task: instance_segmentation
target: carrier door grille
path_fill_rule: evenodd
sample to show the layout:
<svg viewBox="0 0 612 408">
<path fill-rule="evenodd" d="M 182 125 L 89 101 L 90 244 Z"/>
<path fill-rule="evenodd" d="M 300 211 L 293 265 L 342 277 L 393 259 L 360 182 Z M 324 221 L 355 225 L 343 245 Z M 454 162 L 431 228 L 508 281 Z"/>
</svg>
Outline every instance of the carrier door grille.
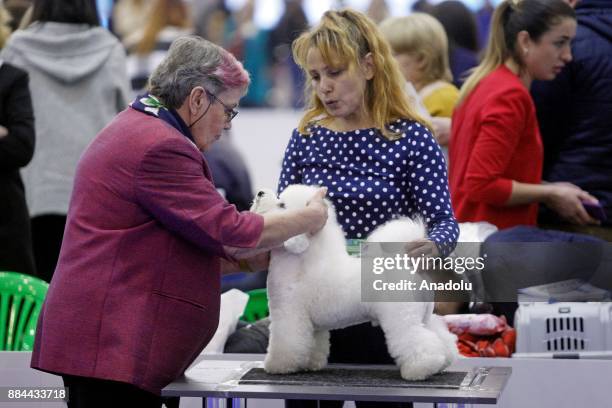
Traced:
<svg viewBox="0 0 612 408">
<path fill-rule="evenodd" d="M 547 346 L 547 351 L 568 351 L 585 350 L 585 343 L 583 338 L 584 328 L 584 319 L 581 317 L 555 317 L 546 319 L 546 331 L 548 339 L 546 342 Z"/>
</svg>

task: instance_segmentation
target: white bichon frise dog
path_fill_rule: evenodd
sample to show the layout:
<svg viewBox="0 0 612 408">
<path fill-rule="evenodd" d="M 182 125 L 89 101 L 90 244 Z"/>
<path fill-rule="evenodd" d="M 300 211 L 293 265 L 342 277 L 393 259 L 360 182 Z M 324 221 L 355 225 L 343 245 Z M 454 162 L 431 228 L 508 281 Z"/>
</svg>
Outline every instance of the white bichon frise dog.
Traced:
<svg viewBox="0 0 612 408">
<path fill-rule="evenodd" d="M 272 251 L 267 283 L 270 314 L 270 337 L 264 367 L 268 373 L 289 373 L 306 370 L 320 370 L 326 366 L 330 347 L 328 331 L 370 321 L 380 325 L 384 332 L 389 353 L 400 367 L 401 375 L 406 381 L 423 379 L 444 370 L 457 356 L 456 337 L 450 333 L 442 319 L 433 314 L 433 302 L 361 302 L 360 259 L 348 255 L 345 246 L 345 239 L 330 203 L 327 224 L 313 236 L 301 235 L 286 241 L 284 245 Z M 270 190 L 263 190 L 257 194 L 251 210 L 260 213 L 305 207 L 318 188 L 313 186 L 291 185 L 278 197 Z M 376 229 L 367 240 L 379 242 L 408 242 L 425 238 L 425 229 L 422 223 L 406 218 L 390 222 Z"/>
</svg>

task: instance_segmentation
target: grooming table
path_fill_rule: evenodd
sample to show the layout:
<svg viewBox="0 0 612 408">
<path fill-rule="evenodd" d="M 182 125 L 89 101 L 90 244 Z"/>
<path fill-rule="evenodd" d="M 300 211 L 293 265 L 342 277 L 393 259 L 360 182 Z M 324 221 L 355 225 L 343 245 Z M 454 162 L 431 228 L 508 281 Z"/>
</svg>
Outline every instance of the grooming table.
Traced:
<svg viewBox="0 0 612 408">
<path fill-rule="evenodd" d="M 221 355 L 200 356 L 186 372 L 184 376 L 170 384 L 162 390 L 162 396 L 203 397 L 203 406 L 206 407 L 206 397 L 232 399 L 242 407 L 244 402 L 236 399 L 254 398 L 261 399 L 290 399 L 409 402 L 443 403 L 496 404 L 511 373 L 511 367 L 470 367 L 456 368 L 452 366 L 444 372 L 424 381 L 408 382 L 402 379 L 396 366 L 387 365 L 367 366 L 359 365 L 331 364 L 323 371 L 280 375 L 268 375 L 263 370 L 262 355 L 225 354 Z"/>
</svg>

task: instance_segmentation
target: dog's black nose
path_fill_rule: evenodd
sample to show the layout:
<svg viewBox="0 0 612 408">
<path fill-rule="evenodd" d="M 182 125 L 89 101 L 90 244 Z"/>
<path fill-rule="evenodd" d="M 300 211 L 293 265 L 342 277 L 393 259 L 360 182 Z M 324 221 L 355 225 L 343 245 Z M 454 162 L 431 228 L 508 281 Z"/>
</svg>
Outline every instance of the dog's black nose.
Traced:
<svg viewBox="0 0 612 408">
<path fill-rule="evenodd" d="M 260 191 L 257 193 L 257 197 L 261 197 L 265 195 L 265 192 L 264 191 Z"/>
</svg>

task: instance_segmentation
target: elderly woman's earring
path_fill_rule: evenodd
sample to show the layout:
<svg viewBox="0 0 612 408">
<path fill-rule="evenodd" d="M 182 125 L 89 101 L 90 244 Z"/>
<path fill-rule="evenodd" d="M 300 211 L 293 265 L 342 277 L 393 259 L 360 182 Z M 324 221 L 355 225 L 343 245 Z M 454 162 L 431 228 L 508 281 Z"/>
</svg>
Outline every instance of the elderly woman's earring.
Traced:
<svg viewBox="0 0 612 408">
<path fill-rule="evenodd" d="M 529 48 L 524 48 L 523 51 L 524 51 L 524 55 L 527 55 L 529 50 L 527 49 Z"/>
</svg>

